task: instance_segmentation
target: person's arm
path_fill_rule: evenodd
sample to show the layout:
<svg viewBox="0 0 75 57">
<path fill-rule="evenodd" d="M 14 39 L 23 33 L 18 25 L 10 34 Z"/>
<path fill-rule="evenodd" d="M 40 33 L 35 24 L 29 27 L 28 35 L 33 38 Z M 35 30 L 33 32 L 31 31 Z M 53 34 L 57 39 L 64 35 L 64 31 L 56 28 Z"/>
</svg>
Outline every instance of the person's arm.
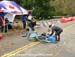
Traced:
<svg viewBox="0 0 75 57">
<path fill-rule="evenodd" d="M 52 36 L 54 32 L 54 29 L 52 27 L 52 31 L 50 35 L 51 36 Z"/>
<path fill-rule="evenodd" d="M 34 23 L 34 26 L 36 26 L 36 20 Z"/>
</svg>

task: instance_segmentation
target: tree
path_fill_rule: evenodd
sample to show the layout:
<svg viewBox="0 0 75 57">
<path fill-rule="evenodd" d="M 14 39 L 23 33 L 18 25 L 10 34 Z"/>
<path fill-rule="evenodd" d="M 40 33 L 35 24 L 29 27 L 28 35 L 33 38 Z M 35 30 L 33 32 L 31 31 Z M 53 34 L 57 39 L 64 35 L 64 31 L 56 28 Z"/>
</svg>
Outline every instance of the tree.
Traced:
<svg viewBox="0 0 75 57">
<path fill-rule="evenodd" d="M 54 7 L 53 7 L 50 5 L 50 1 L 53 1 L 51 0 L 14 0 L 23 7 L 29 10 L 32 10 L 33 11 L 33 15 L 34 15 L 38 17 L 49 17 L 47 16 L 53 15 L 54 11 Z"/>
<path fill-rule="evenodd" d="M 75 2 L 74 4 L 75 1 L 73 0 L 54 0 L 56 1 L 52 1 L 52 4 L 50 4 L 54 6 L 56 15 L 75 15 Z"/>
<path fill-rule="evenodd" d="M 36 0 L 34 8 L 34 11 L 33 11 L 37 17 L 41 17 L 39 16 L 43 17 L 47 17 L 52 14 L 50 13 L 55 10 L 54 9 L 54 8 L 50 6 L 50 1 L 52 0 Z"/>
</svg>

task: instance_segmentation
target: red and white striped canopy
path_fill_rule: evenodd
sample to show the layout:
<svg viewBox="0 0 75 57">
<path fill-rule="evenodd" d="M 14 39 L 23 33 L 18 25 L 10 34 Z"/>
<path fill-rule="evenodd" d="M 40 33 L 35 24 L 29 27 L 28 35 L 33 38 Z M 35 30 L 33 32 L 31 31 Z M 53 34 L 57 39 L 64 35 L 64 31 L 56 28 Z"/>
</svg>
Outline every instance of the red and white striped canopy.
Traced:
<svg viewBox="0 0 75 57">
<path fill-rule="evenodd" d="M 19 5 L 13 1 L 1 1 L 0 4 L 0 12 L 4 12 L 11 13 L 19 15 L 24 14 L 28 14 L 28 11 L 27 10 L 23 8 Z"/>
</svg>

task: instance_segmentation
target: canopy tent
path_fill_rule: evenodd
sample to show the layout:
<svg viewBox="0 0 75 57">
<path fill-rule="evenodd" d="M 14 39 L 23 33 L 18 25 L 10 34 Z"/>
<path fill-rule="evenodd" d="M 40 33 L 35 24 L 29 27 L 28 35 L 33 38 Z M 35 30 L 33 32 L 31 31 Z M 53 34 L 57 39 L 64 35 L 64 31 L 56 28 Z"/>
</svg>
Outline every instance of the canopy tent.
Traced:
<svg viewBox="0 0 75 57">
<path fill-rule="evenodd" d="M 8 18 L 9 22 L 13 22 L 15 17 L 15 14 L 13 14 L 9 13 L 5 15 L 4 18 Z"/>
<path fill-rule="evenodd" d="M 0 1 L 0 13 L 4 13 L 4 18 L 8 18 L 9 22 L 13 22 L 15 17 L 15 15 L 25 15 L 23 14 L 27 15 L 28 13 L 28 11 L 27 10 L 23 8 L 19 5 L 13 1 Z"/>
<path fill-rule="evenodd" d="M 28 11 L 23 8 L 19 5 L 13 1 L 1 1 L 0 4 L 0 12 L 4 12 L 11 13 L 18 15 L 19 15 L 22 14 L 20 15 L 24 14 L 28 14 Z"/>
</svg>

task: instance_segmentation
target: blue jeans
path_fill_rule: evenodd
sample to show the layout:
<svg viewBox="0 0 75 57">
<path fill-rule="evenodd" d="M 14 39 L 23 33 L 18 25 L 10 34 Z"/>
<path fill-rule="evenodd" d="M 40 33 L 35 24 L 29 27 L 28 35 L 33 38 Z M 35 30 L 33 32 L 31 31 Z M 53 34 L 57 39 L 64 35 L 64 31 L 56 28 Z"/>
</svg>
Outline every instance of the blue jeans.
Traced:
<svg viewBox="0 0 75 57">
<path fill-rule="evenodd" d="M 29 30 L 26 34 L 26 37 L 29 38 L 32 32 L 31 26 L 30 28 L 29 26 Z"/>
</svg>

